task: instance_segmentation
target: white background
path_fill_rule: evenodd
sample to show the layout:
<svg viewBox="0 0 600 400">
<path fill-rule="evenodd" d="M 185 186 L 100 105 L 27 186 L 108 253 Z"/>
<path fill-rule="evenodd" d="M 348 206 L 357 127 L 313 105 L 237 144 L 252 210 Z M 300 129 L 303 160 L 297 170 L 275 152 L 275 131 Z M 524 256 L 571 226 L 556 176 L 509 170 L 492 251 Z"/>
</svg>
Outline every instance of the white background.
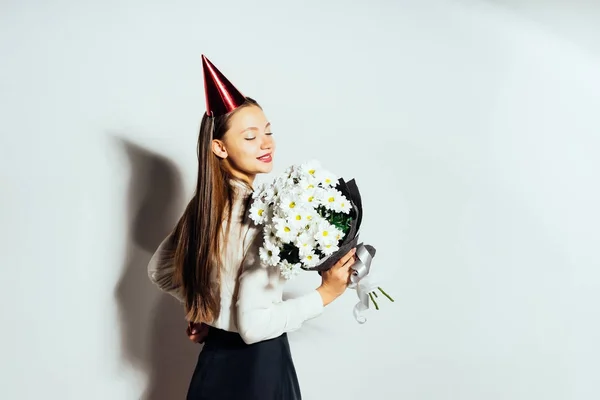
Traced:
<svg viewBox="0 0 600 400">
<path fill-rule="evenodd" d="M 349 292 L 289 337 L 305 400 L 344 399 L 600 399 L 600 290 L 598 153 L 600 124 L 600 5 L 591 1 L 315 1 L 301 2 L 261 1 L 2 1 L 0 6 L 0 77 L 1 265 L 0 398 L 5 399 L 183 399 L 200 347 L 187 342 L 182 311 L 170 297 L 160 294 L 146 278 L 146 265 L 156 246 L 172 227 L 194 188 L 197 130 L 205 108 L 200 54 L 204 53 L 242 92 L 259 100 L 271 120 L 278 144 L 275 174 L 292 163 L 315 157 L 345 178 L 355 177 L 363 195 L 366 217 L 361 238 L 379 249 L 373 264 L 396 303 L 381 301 L 382 310 L 368 313 L 368 323 L 359 326 L 350 314 L 356 295 Z M 291 296 L 316 287 L 319 277 L 310 273 L 288 286 Z"/>
</svg>

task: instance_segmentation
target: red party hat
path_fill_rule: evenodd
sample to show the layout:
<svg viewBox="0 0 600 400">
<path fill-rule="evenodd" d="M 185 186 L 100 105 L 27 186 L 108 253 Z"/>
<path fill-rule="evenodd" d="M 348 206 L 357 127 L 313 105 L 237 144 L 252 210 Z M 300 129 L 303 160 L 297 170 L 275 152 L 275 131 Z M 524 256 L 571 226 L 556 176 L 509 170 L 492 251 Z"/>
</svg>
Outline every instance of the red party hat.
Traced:
<svg viewBox="0 0 600 400">
<path fill-rule="evenodd" d="M 215 117 L 226 114 L 237 108 L 244 103 L 245 98 L 239 90 L 235 88 L 231 82 L 202 54 L 205 90 L 207 115 Z"/>
</svg>

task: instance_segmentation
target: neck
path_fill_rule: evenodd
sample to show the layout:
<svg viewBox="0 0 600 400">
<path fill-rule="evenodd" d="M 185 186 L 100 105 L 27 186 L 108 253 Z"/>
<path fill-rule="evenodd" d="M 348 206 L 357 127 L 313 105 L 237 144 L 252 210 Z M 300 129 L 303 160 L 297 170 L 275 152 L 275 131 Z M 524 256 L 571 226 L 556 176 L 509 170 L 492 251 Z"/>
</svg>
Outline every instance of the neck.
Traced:
<svg viewBox="0 0 600 400">
<path fill-rule="evenodd" d="M 233 177 L 246 182 L 252 187 L 255 179 L 255 175 L 248 175 L 236 170 L 232 170 L 231 173 Z"/>
</svg>

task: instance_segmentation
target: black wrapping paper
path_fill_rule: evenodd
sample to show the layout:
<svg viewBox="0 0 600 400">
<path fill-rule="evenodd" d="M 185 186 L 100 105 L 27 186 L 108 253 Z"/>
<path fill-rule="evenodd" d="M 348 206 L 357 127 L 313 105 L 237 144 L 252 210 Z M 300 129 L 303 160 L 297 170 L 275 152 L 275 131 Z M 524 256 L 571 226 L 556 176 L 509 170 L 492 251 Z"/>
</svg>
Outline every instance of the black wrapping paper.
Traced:
<svg viewBox="0 0 600 400">
<path fill-rule="evenodd" d="M 350 201 L 353 215 L 350 228 L 342 242 L 339 244 L 339 248 L 336 252 L 325 258 L 318 264 L 313 267 L 301 267 L 305 270 L 310 271 L 318 271 L 320 272 L 329 270 L 336 263 L 349 251 L 353 248 L 363 244 L 358 242 L 363 214 L 362 201 L 359 189 L 354 179 L 346 182 L 341 177 L 335 187 Z M 371 257 L 375 256 L 376 250 L 372 245 L 364 245 Z"/>
</svg>

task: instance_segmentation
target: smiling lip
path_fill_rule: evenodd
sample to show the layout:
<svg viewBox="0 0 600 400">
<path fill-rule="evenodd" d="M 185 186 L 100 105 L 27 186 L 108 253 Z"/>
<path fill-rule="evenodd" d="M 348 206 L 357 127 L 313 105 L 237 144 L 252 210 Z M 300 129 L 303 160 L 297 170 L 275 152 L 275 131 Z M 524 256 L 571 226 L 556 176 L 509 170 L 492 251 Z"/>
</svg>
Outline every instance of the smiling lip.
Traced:
<svg viewBox="0 0 600 400">
<path fill-rule="evenodd" d="M 268 163 L 272 161 L 272 158 L 271 153 L 269 153 L 257 158 L 259 160 L 263 162 L 264 162 Z"/>
</svg>

